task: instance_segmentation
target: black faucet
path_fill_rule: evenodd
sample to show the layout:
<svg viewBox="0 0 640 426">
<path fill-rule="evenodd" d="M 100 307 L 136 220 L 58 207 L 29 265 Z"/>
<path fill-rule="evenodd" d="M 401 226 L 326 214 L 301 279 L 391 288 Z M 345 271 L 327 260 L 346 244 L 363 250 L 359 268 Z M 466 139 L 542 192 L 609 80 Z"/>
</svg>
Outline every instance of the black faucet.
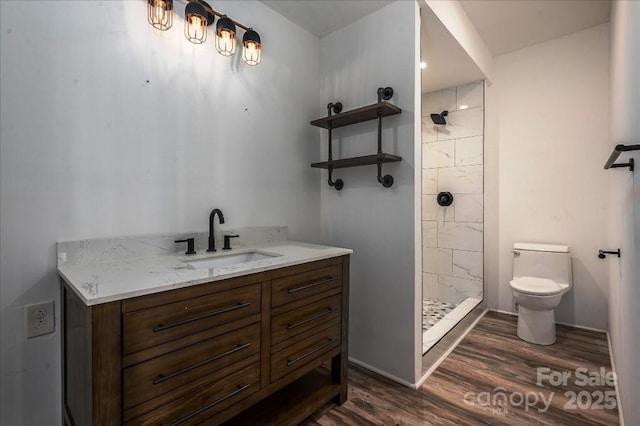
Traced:
<svg viewBox="0 0 640 426">
<path fill-rule="evenodd" d="M 224 235 L 224 243 L 223 250 L 230 250 L 233 248 L 230 246 L 230 242 L 231 238 L 237 238 L 240 236 L 237 234 L 235 235 Z"/>
<path fill-rule="evenodd" d="M 221 210 L 216 208 L 211 211 L 209 219 L 209 231 L 208 248 L 207 252 L 215 252 L 216 250 L 215 246 L 214 227 L 214 218 L 216 214 L 218 215 L 220 224 L 225 224 L 224 216 Z"/>
<path fill-rule="evenodd" d="M 187 251 L 184 253 L 187 255 L 191 255 L 196 254 L 196 252 L 194 248 L 195 246 L 195 239 L 193 238 L 186 238 L 188 239 L 176 240 L 173 242 L 177 243 L 181 243 L 186 242 L 187 244 Z"/>
</svg>

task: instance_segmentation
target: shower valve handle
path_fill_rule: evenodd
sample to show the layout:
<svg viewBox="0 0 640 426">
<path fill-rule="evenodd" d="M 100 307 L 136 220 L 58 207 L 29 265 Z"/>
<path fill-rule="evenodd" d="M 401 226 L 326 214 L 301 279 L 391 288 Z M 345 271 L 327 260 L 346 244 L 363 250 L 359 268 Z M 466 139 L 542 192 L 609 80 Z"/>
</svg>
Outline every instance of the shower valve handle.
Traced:
<svg viewBox="0 0 640 426">
<path fill-rule="evenodd" d="M 452 193 L 448 192 L 440 192 L 437 196 L 437 203 L 441 206 L 450 206 L 453 202 L 454 198 Z"/>
</svg>

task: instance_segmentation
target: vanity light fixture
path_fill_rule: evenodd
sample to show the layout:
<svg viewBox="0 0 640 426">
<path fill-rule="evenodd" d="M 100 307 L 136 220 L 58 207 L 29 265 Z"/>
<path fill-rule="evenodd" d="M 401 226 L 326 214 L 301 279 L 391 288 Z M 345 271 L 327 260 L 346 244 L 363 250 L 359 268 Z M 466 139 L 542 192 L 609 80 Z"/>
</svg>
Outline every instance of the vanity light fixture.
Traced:
<svg viewBox="0 0 640 426">
<path fill-rule="evenodd" d="M 172 27 L 173 19 L 173 0 L 148 0 L 148 22 L 155 28 L 164 31 Z"/>
<path fill-rule="evenodd" d="M 195 44 L 203 44 L 207 39 L 208 31 L 207 27 L 214 23 L 215 16 L 219 17 L 216 27 L 215 40 L 215 46 L 217 51 L 224 56 L 232 56 L 236 51 L 237 44 L 236 37 L 236 27 L 242 28 L 245 32 L 242 41 L 242 59 L 247 64 L 253 66 L 261 62 L 262 53 L 261 40 L 259 35 L 253 28 L 245 26 L 214 10 L 203 0 L 188 0 L 185 10 L 185 23 L 184 32 L 186 39 Z M 148 21 L 154 28 L 165 31 L 172 27 L 173 16 L 173 0 L 148 0 Z"/>
</svg>

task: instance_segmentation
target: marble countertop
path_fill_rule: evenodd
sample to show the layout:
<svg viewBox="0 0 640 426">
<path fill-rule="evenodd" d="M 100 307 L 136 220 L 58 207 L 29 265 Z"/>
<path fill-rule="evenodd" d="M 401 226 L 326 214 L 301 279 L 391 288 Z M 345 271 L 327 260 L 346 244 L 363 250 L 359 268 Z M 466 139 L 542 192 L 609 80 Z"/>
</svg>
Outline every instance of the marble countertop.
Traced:
<svg viewBox="0 0 640 426">
<path fill-rule="evenodd" d="M 176 289 L 275 269 L 350 254 L 353 250 L 284 240 L 252 245 L 226 251 L 219 250 L 215 253 L 200 251 L 195 255 L 186 255 L 182 252 L 130 257 L 106 256 L 88 256 L 75 261 L 66 261 L 66 252 L 59 251 L 58 273 L 88 306 Z M 196 268 L 188 263 L 194 260 L 255 251 L 276 256 L 265 259 L 214 268 Z"/>
</svg>

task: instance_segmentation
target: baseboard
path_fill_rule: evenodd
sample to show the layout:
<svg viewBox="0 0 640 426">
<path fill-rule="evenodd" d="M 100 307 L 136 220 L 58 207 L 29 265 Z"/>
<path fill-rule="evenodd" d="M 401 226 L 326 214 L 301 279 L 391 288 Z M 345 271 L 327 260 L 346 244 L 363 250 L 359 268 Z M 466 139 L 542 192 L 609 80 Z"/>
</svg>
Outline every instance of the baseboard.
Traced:
<svg viewBox="0 0 640 426">
<path fill-rule="evenodd" d="M 590 327 L 573 324 L 562 322 L 556 321 L 556 324 L 558 324 L 571 327 L 576 328 L 592 331 L 604 333 L 608 333 L 607 332 L 606 330 Z M 513 312 L 500 310 L 496 309 L 490 309 L 490 311 L 513 316 L 517 316 L 517 313 Z"/>
<path fill-rule="evenodd" d="M 589 327 L 572 324 L 561 322 L 556 322 L 556 324 L 558 324 L 568 326 L 575 328 L 582 329 L 590 331 L 600 332 L 603 333 L 607 333 L 607 331 L 605 330 Z"/>
<path fill-rule="evenodd" d="M 617 403 L 617 407 L 619 415 L 620 425 L 625 426 L 621 400 L 619 391 L 618 382 L 618 377 L 613 356 L 613 353 L 611 339 L 609 334 L 607 331 L 607 339 L 611 365 L 612 371 L 614 374 L 615 379 L 614 386 L 616 394 Z"/>
<path fill-rule="evenodd" d="M 408 382 L 393 375 L 383 371 L 375 367 L 369 365 L 361 361 L 351 357 L 347 358 L 351 364 L 352 363 L 358 366 L 371 371 L 379 375 L 389 379 L 402 385 L 413 389 L 417 389 L 416 384 Z"/>
<path fill-rule="evenodd" d="M 439 366 L 455 349 L 471 331 L 484 316 L 489 311 L 486 308 L 467 328 L 454 342 L 446 352 L 435 362 L 432 365 L 418 381 L 413 385 L 415 389 L 419 389 L 422 385 L 427 379 Z"/>
<path fill-rule="evenodd" d="M 517 313 L 511 312 L 512 311 L 507 311 L 496 309 L 487 309 L 490 311 L 499 313 L 513 316 L 517 316 Z"/>
</svg>

